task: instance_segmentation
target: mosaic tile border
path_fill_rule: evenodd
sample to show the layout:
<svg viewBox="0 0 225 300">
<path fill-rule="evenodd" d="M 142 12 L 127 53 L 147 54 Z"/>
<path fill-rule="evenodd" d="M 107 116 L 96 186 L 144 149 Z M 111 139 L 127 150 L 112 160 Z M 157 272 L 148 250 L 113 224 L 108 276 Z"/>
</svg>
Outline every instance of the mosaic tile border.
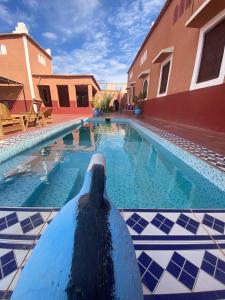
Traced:
<svg viewBox="0 0 225 300">
<path fill-rule="evenodd" d="M 69 121 L 59 124 L 55 125 L 51 125 L 31 131 L 20 133 L 14 136 L 10 137 L 0 140 L 0 163 L 18 154 L 23 151 L 28 149 L 38 144 L 39 143 L 44 141 L 68 129 L 80 124 L 82 119 L 85 122 L 88 118 L 79 118 Z"/>
<path fill-rule="evenodd" d="M 142 278 L 144 299 L 184 299 L 208 299 L 212 300 L 225 298 L 225 233 L 217 234 L 216 230 L 204 224 L 204 218 L 207 213 L 203 211 L 197 212 L 187 212 L 184 214 L 182 210 L 174 212 L 164 210 L 164 212 L 154 211 L 128 210 L 122 209 L 121 212 L 133 240 L 136 255 Z M 18 224 L 22 219 L 26 219 L 38 213 L 42 216 L 44 223 L 38 226 L 26 234 L 15 224 L 3 230 L 3 232 L 0 236 L 0 260 L 4 269 L 0 271 L 0 299 L 10 299 L 20 274 L 28 258 L 41 235 L 47 227 L 48 223 L 57 214 L 58 209 L 44 208 L 40 208 L 35 212 L 33 208 L 11 208 L 11 210 L 0 209 L 0 217 L 6 216 L 13 211 L 18 215 Z M 175 221 L 183 214 L 199 223 L 198 231 L 196 233 L 186 230 Z M 174 224 L 172 228 L 168 233 L 161 231 L 151 222 L 156 217 L 162 221 L 168 220 Z M 219 210 L 210 213 L 214 220 L 216 219 L 225 222 L 225 217 L 224 210 Z M 135 232 L 133 223 L 128 222 L 129 219 L 133 219 L 135 223 L 141 224 L 145 228 L 140 232 Z M 163 218 L 158 216 L 163 214 Z"/>
</svg>

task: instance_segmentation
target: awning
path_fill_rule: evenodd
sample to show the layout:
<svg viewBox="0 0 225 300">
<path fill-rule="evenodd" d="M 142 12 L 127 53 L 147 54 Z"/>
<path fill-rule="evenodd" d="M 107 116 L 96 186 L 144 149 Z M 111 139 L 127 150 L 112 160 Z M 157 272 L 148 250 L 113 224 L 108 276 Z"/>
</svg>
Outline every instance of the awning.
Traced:
<svg viewBox="0 0 225 300">
<path fill-rule="evenodd" d="M 144 78 L 150 74 L 150 69 L 149 69 L 147 70 L 146 70 L 142 72 L 138 75 L 138 79 L 143 78 Z"/>
<path fill-rule="evenodd" d="M 195 28 L 201 28 L 209 21 L 220 12 L 224 9 L 225 9 L 225 1 L 223 0 L 206 0 L 195 12 L 189 19 L 186 23 L 185 25 L 186 27 Z"/>
<path fill-rule="evenodd" d="M 161 63 L 174 52 L 174 47 L 170 47 L 168 48 L 162 49 L 155 58 L 154 58 L 152 62 L 153 64 L 157 63 Z"/>
<path fill-rule="evenodd" d="M 3 86 L 1 85 L 6 86 L 8 85 L 13 86 L 22 86 L 24 85 L 20 83 L 5 77 L 0 76 L 0 85 Z"/>
<path fill-rule="evenodd" d="M 128 87 L 129 88 L 133 87 L 136 83 L 136 81 L 133 81 L 133 83 L 132 81 Z"/>
</svg>

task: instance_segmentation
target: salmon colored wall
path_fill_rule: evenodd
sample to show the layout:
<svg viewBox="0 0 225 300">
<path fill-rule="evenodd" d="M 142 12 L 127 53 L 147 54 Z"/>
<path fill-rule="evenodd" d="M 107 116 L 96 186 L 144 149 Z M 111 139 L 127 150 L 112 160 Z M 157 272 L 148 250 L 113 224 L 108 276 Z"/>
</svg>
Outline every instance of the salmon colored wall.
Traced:
<svg viewBox="0 0 225 300">
<path fill-rule="evenodd" d="M 192 126 L 197 127 L 223 132 L 225 133 L 225 84 L 215 86 L 201 89 L 179 93 L 146 101 L 147 102 L 143 102 L 143 115 L 146 117 L 156 118 L 178 123 L 185 124 Z"/>
<path fill-rule="evenodd" d="M 0 76 L 6 77 L 8 78 L 24 84 L 24 88 L 25 98 L 30 99 L 31 99 L 31 97 L 28 79 L 27 75 L 25 58 L 24 51 L 23 41 L 21 36 L 15 37 L 1 37 L 0 35 L 0 44 L 4 44 L 6 46 L 7 50 L 7 54 L 5 55 L 0 55 Z M 24 99 L 22 93 L 18 99 L 22 100 Z"/>
<path fill-rule="evenodd" d="M 149 98 L 153 98 L 157 97 L 157 94 L 160 76 L 160 69 L 161 65 L 160 63 L 152 64 L 152 62 L 162 49 L 174 47 L 173 60 L 172 59 L 171 75 L 169 79 L 168 91 L 167 94 L 174 94 L 189 90 L 193 73 L 196 56 L 200 30 L 195 28 L 189 28 L 185 27 L 185 22 L 190 18 L 194 11 L 200 7 L 204 0 L 193 0 L 190 6 L 184 11 L 183 15 L 178 18 L 177 22 L 173 25 L 173 17 L 176 6 L 180 4 L 182 0 L 172 0 L 170 4 L 144 46 L 130 70 L 128 76 L 128 86 L 134 81 L 136 81 L 135 90 L 137 96 L 142 90 L 144 78 L 139 79 L 137 78 L 140 73 L 150 68 L 149 85 Z M 141 66 L 140 64 L 141 58 L 145 50 L 149 53 L 146 62 Z M 130 80 L 130 73 L 133 72 L 133 76 Z"/>
<path fill-rule="evenodd" d="M 32 74 L 52 74 L 52 66 L 50 57 L 43 51 L 42 51 L 29 40 L 28 41 L 28 45 L 30 60 L 31 70 Z M 45 66 L 38 61 L 38 54 L 39 54 L 45 58 L 46 66 Z"/>
<path fill-rule="evenodd" d="M 52 77 L 51 76 L 41 77 L 33 76 L 33 80 L 35 89 L 35 94 L 39 97 L 38 85 L 47 85 L 50 87 L 51 97 L 53 104 L 53 112 L 57 114 L 60 113 L 64 114 L 65 113 L 88 113 L 92 111 L 92 107 L 89 101 L 89 107 L 82 108 L 78 108 L 76 104 L 76 92 L 75 86 L 78 85 L 86 85 L 91 87 L 92 89 L 93 85 L 96 88 L 95 84 L 91 78 L 71 78 L 70 76 L 66 76 Z M 68 85 L 70 102 L 70 107 L 60 107 L 58 102 L 58 98 L 57 85 Z"/>
</svg>

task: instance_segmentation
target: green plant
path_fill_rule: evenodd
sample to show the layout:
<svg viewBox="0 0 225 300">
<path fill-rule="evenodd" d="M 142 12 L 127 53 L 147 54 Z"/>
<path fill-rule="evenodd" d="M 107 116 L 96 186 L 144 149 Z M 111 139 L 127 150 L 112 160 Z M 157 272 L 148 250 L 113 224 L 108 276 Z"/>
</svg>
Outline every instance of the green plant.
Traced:
<svg viewBox="0 0 225 300">
<path fill-rule="evenodd" d="M 100 103 L 98 99 L 94 98 L 93 98 L 91 102 L 92 107 L 96 109 L 99 109 L 100 107 Z"/>
<path fill-rule="evenodd" d="M 110 110 L 110 103 L 113 97 L 113 95 L 109 94 L 111 95 L 107 95 L 105 94 L 100 101 L 100 109 L 104 112 L 109 112 Z"/>
</svg>

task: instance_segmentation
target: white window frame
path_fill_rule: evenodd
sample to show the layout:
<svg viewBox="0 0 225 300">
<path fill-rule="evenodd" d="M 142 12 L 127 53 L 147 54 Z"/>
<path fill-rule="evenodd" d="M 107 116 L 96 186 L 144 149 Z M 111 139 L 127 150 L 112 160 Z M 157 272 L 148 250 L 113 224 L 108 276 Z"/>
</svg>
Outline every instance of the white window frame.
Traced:
<svg viewBox="0 0 225 300">
<path fill-rule="evenodd" d="M 142 92 L 143 94 L 143 90 L 145 81 L 147 81 L 148 84 L 147 89 L 147 97 L 143 99 L 143 101 L 147 100 L 149 95 L 149 74 L 148 76 L 144 78 L 142 88 Z"/>
<path fill-rule="evenodd" d="M 161 63 L 160 74 L 159 80 L 157 93 L 157 97 L 162 97 L 167 95 L 169 84 L 171 72 L 173 58 L 173 54 L 172 54 Z M 169 61 L 170 63 L 169 73 L 168 76 L 167 85 L 165 93 L 160 93 L 160 89 L 162 76 L 162 72 L 163 68 Z"/>
<path fill-rule="evenodd" d="M 221 84 L 223 83 L 225 75 L 225 47 L 219 76 L 217 78 L 202 82 L 198 83 L 197 82 L 199 74 L 202 59 L 204 40 L 205 34 L 211 30 L 214 27 L 221 21 L 225 18 L 225 9 L 224 9 L 201 28 L 200 32 L 198 45 L 197 52 L 194 69 L 191 82 L 190 89 L 191 90 L 208 87 Z"/>
<path fill-rule="evenodd" d="M 7 55 L 7 49 L 5 45 L 4 44 L 0 44 L 0 55 Z"/>
</svg>

